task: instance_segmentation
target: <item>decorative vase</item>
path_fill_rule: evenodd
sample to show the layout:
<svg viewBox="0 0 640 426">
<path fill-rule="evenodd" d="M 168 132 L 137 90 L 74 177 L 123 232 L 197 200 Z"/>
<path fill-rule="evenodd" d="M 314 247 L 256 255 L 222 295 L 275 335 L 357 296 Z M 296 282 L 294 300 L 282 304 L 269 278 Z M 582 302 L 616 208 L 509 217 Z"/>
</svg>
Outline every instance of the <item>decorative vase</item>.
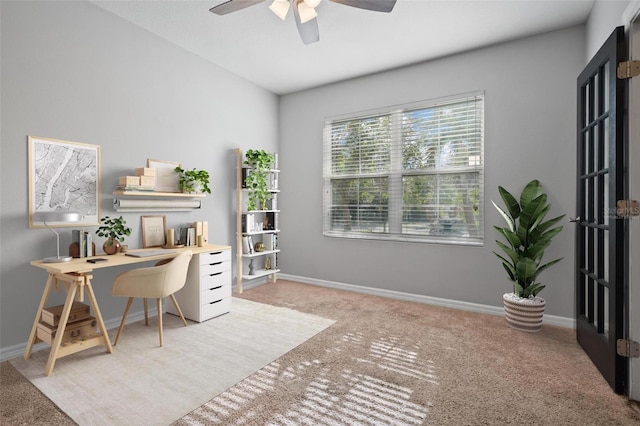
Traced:
<svg viewBox="0 0 640 426">
<path fill-rule="evenodd" d="M 529 298 L 521 298 L 513 293 L 504 293 L 503 298 L 504 308 L 507 325 L 511 328 L 527 332 L 536 332 L 540 331 L 543 321 L 543 317 L 545 306 L 545 300 L 539 297 Z"/>
<path fill-rule="evenodd" d="M 112 239 L 110 238 L 104 242 L 103 247 L 103 251 L 108 255 L 113 255 L 119 252 L 120 250 L 120 242 L 116 239 Z"/>
</svg>

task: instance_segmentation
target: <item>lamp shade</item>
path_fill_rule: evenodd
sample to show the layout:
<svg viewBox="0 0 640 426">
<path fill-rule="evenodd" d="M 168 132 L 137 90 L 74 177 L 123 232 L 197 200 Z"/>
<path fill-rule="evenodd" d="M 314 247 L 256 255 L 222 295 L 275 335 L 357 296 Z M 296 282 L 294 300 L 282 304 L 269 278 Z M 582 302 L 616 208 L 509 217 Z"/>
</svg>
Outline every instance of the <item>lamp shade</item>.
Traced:
<svg viewBox="0 0 640 426">
<path fill-rule="evenodd" d="M 81 217 L 80 213 L 76 212 L 54 211 L 42 211 L 38 212 L 33 212 L 33 221 L 38 222 L 76 222 L 80 221 Z"/>
<path fill-rule="evenodd" d="M 31 219 L 36 222 L 43 222 L 46 227 L 56 235 L 57 247 L 57 256 L 44 258 L 43 261 L 46 263 L 53 263 L 70 261 L 72 257 L 68 256 L 60 257 L 60 248 L 59 233 L 49 226 L 49 222 L 56 222 L 60 223 L 73 222 L 77 222 L 81 220 L 81 214 L 77 212 L 66 211 L 41 211 L 39 212 L 34 212 Z"/>
<path fill-rule="evenodd" d="M 274 0 L 272 4 L 269 7 L 270 10 L 280 18 L 284 21 L 289 10 L 290 6 L 289 0 Z"/>
</svg>

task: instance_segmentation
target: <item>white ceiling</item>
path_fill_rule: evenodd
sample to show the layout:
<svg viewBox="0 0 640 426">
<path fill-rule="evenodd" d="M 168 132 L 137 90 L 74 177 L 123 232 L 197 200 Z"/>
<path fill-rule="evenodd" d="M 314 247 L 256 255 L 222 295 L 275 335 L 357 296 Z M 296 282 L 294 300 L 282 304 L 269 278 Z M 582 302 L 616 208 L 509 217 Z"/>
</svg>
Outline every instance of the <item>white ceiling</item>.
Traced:
<svg viewBox="0 0 640 426">
<path fill-rule="evenodd" d="M 277 94 L 284 94 L 465 51 L 484 46 L 584 23 L 595 0 L 477 0 L 469 1 L 447 0 L 399 0 L 390 14 L 362 10 L 323 0 L 317 8 L 320 42 L 304 46 L 298 35 L 291 10 L 284 23 L 269 10 L 270 0 L 225 16 L 215 15 L 208 10 L 226 0 L 131 0 L 119 1 L 89 0 L 97 5 L 161 37 Z"/>
</svg>

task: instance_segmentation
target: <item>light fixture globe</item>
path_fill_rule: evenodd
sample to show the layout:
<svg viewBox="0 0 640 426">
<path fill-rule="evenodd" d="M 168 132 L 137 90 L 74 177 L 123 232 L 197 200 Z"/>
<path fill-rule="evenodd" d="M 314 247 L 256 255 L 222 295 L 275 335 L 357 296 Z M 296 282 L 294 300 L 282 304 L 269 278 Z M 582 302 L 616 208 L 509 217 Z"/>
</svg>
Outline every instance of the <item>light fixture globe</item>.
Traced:
<svg viewBox="0 0 640 426">
<path fill-rule="evenodd" d="M 281 19 L 284 21 L 289 10 L 290 6 L 289 0 L 274 0 L 272 4 L 268 8 Z"/>
<path fill-rule="evenodd" d="M 60 252 L 59 233 L 49 226 L 48 222 L 55 222 L 64 223 L 80 221 L 81 217 L 80 213 L 76 212 L 50 211 L 42 211 L 40 212 L 34 212 L 32 218 L 33 222 L 43 222 L 46 227 L 56 235 L 57 243 L 57 256 L 44 258 L 42 262 L 49 263 L 54 263 L 70 261 L 73 258 L 69 256 L 61 257 Z"/>
<path fill-rule="evenodd" d="M 321 0 L 303 0 L 306 5 L 310 7 L 315 9 L 319 4 Z"/>
</svg>

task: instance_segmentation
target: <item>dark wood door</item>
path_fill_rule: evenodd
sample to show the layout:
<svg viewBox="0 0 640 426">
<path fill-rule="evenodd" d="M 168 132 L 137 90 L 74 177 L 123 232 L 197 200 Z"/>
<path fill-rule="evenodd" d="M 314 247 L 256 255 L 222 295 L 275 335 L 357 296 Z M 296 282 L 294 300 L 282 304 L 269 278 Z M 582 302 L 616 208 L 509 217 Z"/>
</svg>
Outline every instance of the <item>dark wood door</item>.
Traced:
<svg viewBox="0 0 640 426">
<path fill-rule="evenodd" d="M 625 338 L 628 254 L 625 221 L 616 214 L 616 201 L 625 198 L 626 182 L 624 123 L 626 81 L 616 78 L 617 63 L 625 60 L 626 52 L 624 27 L 617 27 L 578 78 L 577 163 L 577 196 L 576 241 L 576 262 L 575 271 L 577 340 L 617 394 L 626 392 L 628 363 L 627 359 L 617 355 L 616 345 L 617 339 Z"/>
</svg>

